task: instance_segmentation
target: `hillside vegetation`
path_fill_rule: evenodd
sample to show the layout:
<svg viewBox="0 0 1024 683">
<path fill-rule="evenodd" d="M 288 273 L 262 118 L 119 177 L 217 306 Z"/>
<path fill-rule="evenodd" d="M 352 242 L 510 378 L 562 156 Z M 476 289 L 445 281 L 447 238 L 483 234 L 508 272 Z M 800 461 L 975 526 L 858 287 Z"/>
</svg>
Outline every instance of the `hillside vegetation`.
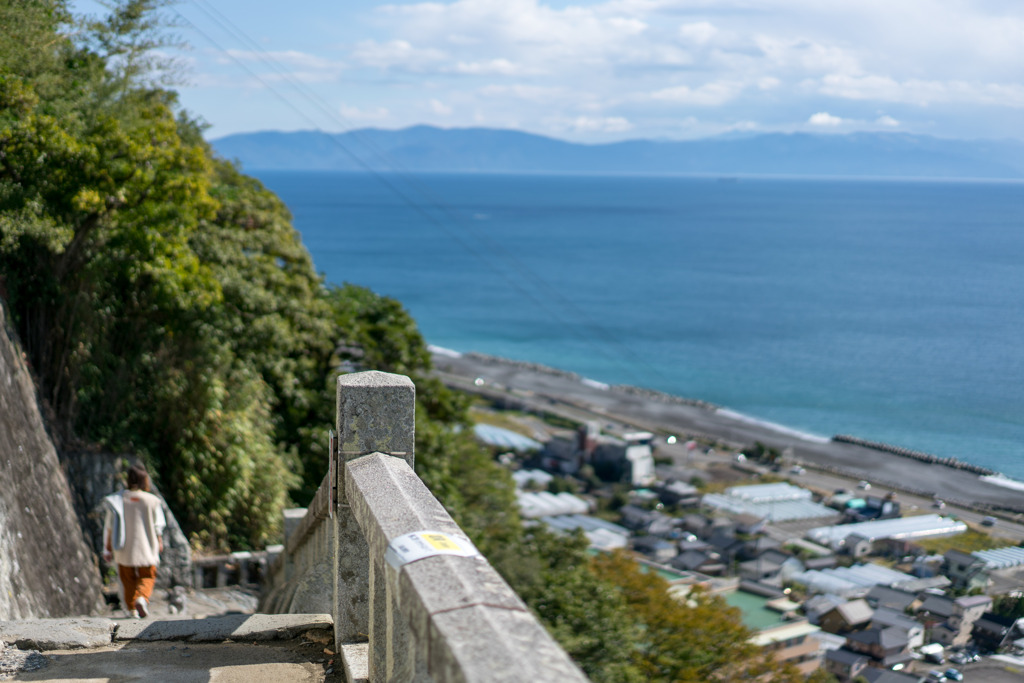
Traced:
<svg viewBox="0 0 1024 683">
<path fill-rule="evenodd" d="M 165 43 L 157 0 L 119 0 L 104 19 L 75 19 L 63 0 L 0 0 L 0 104 L 0 296 L 7 300 L 59 448 L 90 444 L 143 458 L 195 546 L 209 550 L 260 546 L 278 537 L 282 508 L 289 502 L 305 504 L 325 473 L 328 429 L 334 420 L 334 384 L 338 368 L 375 369 L 411 375 L 417 386 L 417 469 L 428 486 L 593 679 L 604 681 L 706 681 L 759 673 L 781 680 L 790 677 L 745 644 L 749 634 L 720 600 L 697 595 L 689 606 L 667 600 L 664 582 L 619 556 L 591 562 L 583 537 L 561 538 L 539 529 L 523 530 L 510 477 L 470 436 L 467 399 L 430 378 L 430 356 L 414 322 L 399 303 L 354 285 L 327 286 L 318 275 L 280 199 L 213 152 L 202 137 L 202 123 L 180 108 L 166 82 L 171 71 L 154 56 Z"/>
</svg>

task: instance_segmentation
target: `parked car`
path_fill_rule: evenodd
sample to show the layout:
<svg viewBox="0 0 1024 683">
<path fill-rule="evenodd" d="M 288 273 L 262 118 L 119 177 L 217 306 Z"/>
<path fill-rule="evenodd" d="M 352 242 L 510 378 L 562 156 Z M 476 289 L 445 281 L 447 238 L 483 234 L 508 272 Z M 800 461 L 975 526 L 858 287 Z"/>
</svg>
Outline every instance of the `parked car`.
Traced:
<svg viewBox="0 0 1024 683">
<path fill-rule="evenodd" d="M 945 679 L 953 681 L 963 681 L 964 679 L 962 673 L 958 670 L 954 668 L 948 668 L 944 673 Z"/>
<path fill-rule="evenodd" d="M 861 480 L 857 485 L 857 488 L 863 490 L 869 490 L 871 487 L 871 483 L 865 480 Z"/>
<path fill-rule="evenodd" d="M 801 475 L 805 473 L 805 469 L 799 465 L 795 465 L 789 469 L 790 473 L 794 475 Z"/>
<path fill-rule="evenodd" d="M 972 658 L 964 652 L 955 652 L 949 656 L 949 662 L 956 664 L 965 664 L 971 662 Z"/>
<path fill-rule="evenodd" d="M 925 679 L 927 683 L 942 683 L 947 680 L 944 674 L 941 670 L 931 670 Z"/>
</svg>

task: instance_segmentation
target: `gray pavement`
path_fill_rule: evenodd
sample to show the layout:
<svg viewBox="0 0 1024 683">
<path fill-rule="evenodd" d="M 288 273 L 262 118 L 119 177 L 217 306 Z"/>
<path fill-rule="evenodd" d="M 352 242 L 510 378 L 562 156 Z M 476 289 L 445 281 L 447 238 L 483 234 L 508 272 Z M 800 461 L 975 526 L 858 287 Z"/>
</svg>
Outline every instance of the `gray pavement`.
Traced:
<svg viewBox="0 0 1024 683">
<path fill-rule="evenodd" d="M 0 622 L 0 680 L 89 682 L 126 681 L 215 681 L 219 683 L 267 683 L 289 681 L 331 682 L 344 680 L 342 661 L 331 649 L 333 641 L 333 621 L 328 614 L 255 615 L 235 609 L 239 602 L 248 603 L 246 592 L 237 588 L 192 592 L 189 614 L 170 615 L 156 594 L 150 619 L 122 619 L 118 611 L 113 618 L 38 619 Z M 223 608 L 233 613 L 217 613 Z"/>
</svg>

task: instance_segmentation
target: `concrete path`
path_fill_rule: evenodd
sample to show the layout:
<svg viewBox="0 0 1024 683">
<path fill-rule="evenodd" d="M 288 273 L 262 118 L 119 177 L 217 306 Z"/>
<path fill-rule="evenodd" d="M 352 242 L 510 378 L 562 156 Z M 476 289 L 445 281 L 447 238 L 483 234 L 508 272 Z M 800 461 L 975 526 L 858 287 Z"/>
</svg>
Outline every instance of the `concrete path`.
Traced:
<svg viewBox="0 0 1024 683">
<path fill-rule="evenodd" d="M 268 615 L 237 612 L 229 614 L 202 614 L 226 602 L 197 592 L 192 614 L 167 616 L 159 603 L 153 604 L 153 619 L 102 618 L 46 619 L 0 622 L 0 680 L 96 683 L 142 681 L 261 683 L 297 681 L 319 683 L 345 680 L 341 660 L 332 650 L 333 624 L 330 615 Z"/>
</svg>

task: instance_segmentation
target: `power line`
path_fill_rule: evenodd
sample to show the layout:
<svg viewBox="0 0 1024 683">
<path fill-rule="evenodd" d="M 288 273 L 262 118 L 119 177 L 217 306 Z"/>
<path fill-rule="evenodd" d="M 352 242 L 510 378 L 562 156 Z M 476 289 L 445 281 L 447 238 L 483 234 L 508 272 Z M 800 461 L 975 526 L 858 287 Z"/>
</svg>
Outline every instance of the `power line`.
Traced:
<svg viewBox="0 0 1024 683">
<path fill-rule="evenodd" d="M 618 363 L 631 375 L 637 365 L 651 373 L 657 372 L 632 350 L 603 327 L 591 319 L 585 312 L 483 231 L 474 229 L 461 215 L 435 196 L 389 156 L 355 131 L 348 134 L 379 159 L 381 165 L 388 168 L 415 192 L 427 201 L 434 212 L 439 212 L 447 222 L 430 211 L 420 202 L 352 150 L 336 135 L 326 134 L 329 140 L 365 171 L 372 175 L 403 202 L 444 233 L 499 276 L 557 323 L 599 353 Z M 302 82 L 227 17 L 205 0 L 192 0 L 194 6 L 229 35 L 251 50 L 260 61 L 278 74 L 307 101 L 329 119 L 343 127 L 352 127 L 349 122 Z M 281 94 L 268 82 L 189 19 L 175 9 L 175 13 L 186 23 L 317 130 L 321 129 L 307 113 Z M 522 285 L 523 281 L 532 282 L 539 292 L 581 320 L 587 334 L 581 334 L 582 329 L 567 320 Z M 491 255 L 485 255 L 452 230 L 452 225 L 475 237 Z M 520 277 L 512 277 L 500 267 L 502 263 Z"/>
</svg>

